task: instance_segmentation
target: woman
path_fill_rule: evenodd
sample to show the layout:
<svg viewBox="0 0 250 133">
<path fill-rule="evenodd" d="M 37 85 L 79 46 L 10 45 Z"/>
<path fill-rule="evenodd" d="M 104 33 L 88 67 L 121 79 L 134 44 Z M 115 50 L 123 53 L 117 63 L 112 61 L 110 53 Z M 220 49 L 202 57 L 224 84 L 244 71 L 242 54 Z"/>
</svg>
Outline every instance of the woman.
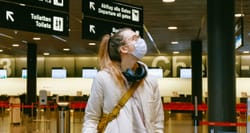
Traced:
<svg viewBox="0 0 250 133">
<path fill-rule="evenodd" d="M 119 115 L 107 124 L 104 133 L 163 133 L 164 125 L 164 116 L 161 99 L 159 93 L 157 81 L 148 76 L 147 75 L 146 65 L 139 61 L 146 53 L 147 49 L 145 41 L 141 38 L 132 30 L 128 28 L 120 29 L 120 30 L 112 36 L 106 35 L 104 36 L 100 44 L 99 53 L 99 60 L 100 70 L 93 82 L 90 95 L 85 112 L 82 133 L 96 133 L 98 124 L 103 114 L 109 114 L 118 103 L 118 102 L 134 82 L 140 81 L 140 83 L 133 94 L 126 103 L 125 106 L 120 109 Z"/>
</svg>

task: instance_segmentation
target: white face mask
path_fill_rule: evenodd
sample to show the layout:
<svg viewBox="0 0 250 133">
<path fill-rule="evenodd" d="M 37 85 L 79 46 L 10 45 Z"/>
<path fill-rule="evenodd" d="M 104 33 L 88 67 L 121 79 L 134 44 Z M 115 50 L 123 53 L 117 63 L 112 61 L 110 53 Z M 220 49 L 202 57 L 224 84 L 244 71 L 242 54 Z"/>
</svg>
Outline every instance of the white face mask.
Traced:
<svg viewBox="0 0 250 133">
<path fill-rule="evenodd" d="M 139 38 L 136 42 L 135 40 L 134 47 L 135 45 L 135 49 L 132 54 L 133 55 L 139 59 L 141 59 L 147 52 L 147 46 L 145 41 L 143 40 L 145 39 Z"/>
</svg>

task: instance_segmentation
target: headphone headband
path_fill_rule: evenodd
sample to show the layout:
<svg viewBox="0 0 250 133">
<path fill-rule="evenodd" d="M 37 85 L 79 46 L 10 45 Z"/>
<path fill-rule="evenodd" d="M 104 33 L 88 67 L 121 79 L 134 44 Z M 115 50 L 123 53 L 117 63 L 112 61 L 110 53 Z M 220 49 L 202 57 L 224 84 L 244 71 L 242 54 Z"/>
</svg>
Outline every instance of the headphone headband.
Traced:
<svg viewBox="0 0 250 133">
<path fill-rule="evenodd" d="M 139 63 L 137 64 L 139 65 L 138 68 L 134 71 L 136 72 L 132 71 L 134 70 L 128 69 L 124 72 L 123 73 L 124 76 L 126 77 L 127 81 L 131 82 L 135 82 L 140 80 L 144 78 L 147 74 L 147 72 L 145 66 L 144 66 Z"/>
</svg>

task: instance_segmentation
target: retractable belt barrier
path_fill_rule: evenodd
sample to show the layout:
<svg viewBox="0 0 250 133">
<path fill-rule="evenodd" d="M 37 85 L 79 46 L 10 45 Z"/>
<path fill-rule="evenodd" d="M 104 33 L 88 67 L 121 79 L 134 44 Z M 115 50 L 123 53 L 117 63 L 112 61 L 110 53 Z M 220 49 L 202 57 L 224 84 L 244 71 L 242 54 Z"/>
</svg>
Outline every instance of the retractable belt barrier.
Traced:
<svg viewBox="0 0 250 133">
<path fill-rule="evenodd" d="M 170 103 L 164 103 L 163 106 L 164 110 L 174 110 L 189 111 L 193 111 L 194 109 L 194 105 L 192 103 L 186 102 L 172 102 Z M 9 104 L 9 102 L 1 101 L 0 102 L 0 108 L 18 107 L 23 108 L 33 108 L 37 107 L 44 108 L 53 108 L 53 109 L 57 108 L 57 106 L 56 104 L 48 105 L 39 105 L 38 103 L 30 104 L 32 105 L 16 104 Z M 87 102 L 79 102 L 74 101 L 69 103 L 71 104 L 69 105 L 70 109 L 85 109 L 87 105 Z M 243 103 L 238 103 L 240 104 L 236 104 L 236 112 L 240 112 L 245 113 L 247 112 L 247 105 Z M 201 111 L 207 111 L 208 109 L 207 105 L 205 104 L 199 104 L 198 106 L 198 110 Z"/>
<path fill-rule="evenodd" d="M 9 106 L 9 102 L 5 101 L 0 101 L 0 108 L 8 108 Z"/>
<path fill-rule="evenodd" d="M 188 102 L 170 102 L 172 103 L 167 103 L 163 104 L 164 110 L 171 110 L 169 111 L 174 110 L 189 111 L 194 111 L 194 105 L 192 103 Z M 245 113 L 247 112 L 247 105 L 243 103 L 239 103 L 241 104 L 237 104 L 236 107 L 236 112 L 240 112 Z M 207 105 L 205 104 L 199 104 L 198 106 L 198 110 L 201 111 L 207 111 L 208 109 Z"/>
<path fill-rule="evenodd" d="M 164 106 L 163 104 L 164 110 L 175 111 L 194 111 L 194 105 L 192 103 L 188 102 L 173 102 L 169 103 L 165 103 Z M 246 122 L 235 122 L 237 123 L 231 122 L 215 122 L 203 121 L 199 121 L 200 125 L 215 126 L 246 126 Z M 242 113 L 246 113 L 247 111 L 247 104 L 241 103 L 237 104 L 236 105 L 236 112 Z M 207 105 L 205 104 L 199 104 L 198 106 L 198 110 L 201 111 L 207 111 L 208 109 Z"/>
<path fill-rule="evenodd" d="M 19 108 L 17 107 L 22 108 L 33 108 L 37 107 L 44 108 L 54 108 L 54 109 L 58 107 L 55 103 L 55 105 L 39 105 L 38 103 L 30 104 L 32 105 L 18 104 L 11 104 L 8 102 L 1 102 L 0 100 L 0 108 L 7 108 L 14 107 Z M 71 102 L 70 105 L 70 109 L 85 109 L 87 104 L 86 102 Z"/>
<path fill-rule="evenodd" d="M 173 111 L 171 110 L 180 111 L 194 111 L 194 106 L 192 103 L 188 102 L 173 102 L 169 103 L 164 103 L 163 106 L 164 110 L 166 110 Z M 9 108 L 13 107 L 28 108 L 34 108 L 38 107 L 43 108 L 51 108 L 55 109 L 59 107 L 56 105 L 40 105 L 36 103 L 30 105 L 18 104 L 9 104 L 9 102 L 4 101 L 0 101 L 0 108 Z M 230 122 L 215 122 L 203 121 L 199 121 L 200 125 L 215 126 L 246 126 L 246 122 L 240 122 L 236 123 Z M 87 105 L 87 102 L 83 102 L 73 101 L 74 102 L 70 102 L 69 108 L 72 109 L 85 109 Z M 247 104 L 243 103 L 238 103 L 240 104 L 236 104 L 236 112 L 242 113 L 246 113 L 247 111 Z M 198 106 L 198 110 L 201 111 L 207 111 L 208 109 L 207 105 L 205 104 L 199 104 Z"/>
<path fill-rule="evenodd" d="M 240 122 L 236 123 L 230 122 L 212 122 L 204 121 L 200 121 L 201 126 L 202 125 L 215 126 L 228 126 L 226 127 L 233 126 L 244 126 L 245 127 L 246 126 L 246 122 Z"/>
</svg>

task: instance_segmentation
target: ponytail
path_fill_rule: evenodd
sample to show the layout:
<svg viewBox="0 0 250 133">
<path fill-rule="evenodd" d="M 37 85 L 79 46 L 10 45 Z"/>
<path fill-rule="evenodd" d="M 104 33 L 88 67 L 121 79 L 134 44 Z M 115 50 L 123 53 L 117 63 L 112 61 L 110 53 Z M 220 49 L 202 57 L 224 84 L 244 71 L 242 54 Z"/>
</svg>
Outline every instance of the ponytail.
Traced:
<svg viewBox="0 0 250 133">
<path fill-rule="evenodd" d="M 110 37 L 111 36 L 107 34 L 105 35 L 104 35 L 100 43 L 98 55 L 100 69 L 103 69 L 107 67 L 107 65 L 108 65 L 112 62 L 109 56 L 108 51 L 108 45 Z"/>
<path fill-rule="evenodd" d="M 124 85 L 124 81 L 120 67 L 119 68 L 120 58 L 119 47 L 121 46 L 122 38 L 121 39 L 120 35 L 115 35 L 111 37 L 111 36 L 107 34 L 105 35 L 104 35 L 100 43 L 98 55 L 99 65 L 101 70 L 106 69 L 107 69 L 110 74 L 111 72 L 112 77 L 114 77 L 114 79 L 122 88 Z"/>
</svg>

